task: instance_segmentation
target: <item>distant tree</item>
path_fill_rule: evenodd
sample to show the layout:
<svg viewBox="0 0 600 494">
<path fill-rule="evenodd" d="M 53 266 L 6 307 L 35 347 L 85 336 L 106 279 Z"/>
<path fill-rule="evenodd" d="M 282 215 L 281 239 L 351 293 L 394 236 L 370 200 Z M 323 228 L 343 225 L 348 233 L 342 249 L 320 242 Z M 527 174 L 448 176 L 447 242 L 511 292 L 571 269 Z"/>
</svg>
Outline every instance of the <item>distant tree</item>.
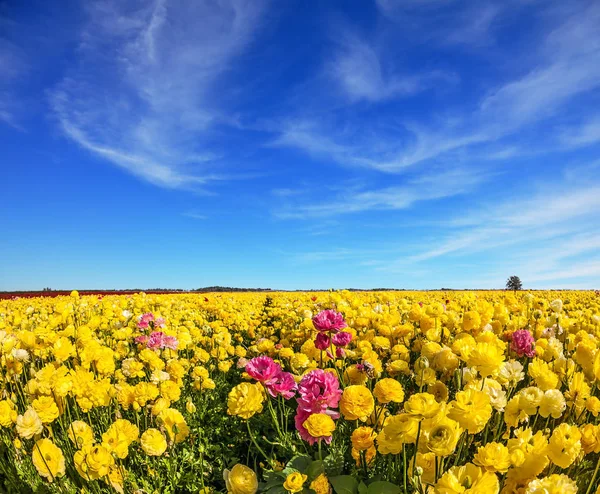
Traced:
<svg viewBox="0 0 600 494">
<path fill-rule="evenodd" d="M 517 276 L 513 276 L 509 277 L 506 283 L 506 289 L 517 291 L 515 290 L 521 290 L 522 288 L 522 283 L 519 277 Z"/>
</svg>

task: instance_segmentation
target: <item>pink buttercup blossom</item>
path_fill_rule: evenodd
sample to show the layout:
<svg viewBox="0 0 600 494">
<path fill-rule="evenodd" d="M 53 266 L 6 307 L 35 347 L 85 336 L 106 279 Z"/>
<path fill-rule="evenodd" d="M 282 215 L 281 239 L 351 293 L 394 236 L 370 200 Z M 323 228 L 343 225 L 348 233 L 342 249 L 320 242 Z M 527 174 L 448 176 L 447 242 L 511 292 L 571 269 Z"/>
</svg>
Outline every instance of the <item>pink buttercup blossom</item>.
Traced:
<svg viewBox="0 0 600 494">
<path fill-rule="evenodd" d="M 318 331 L 323 332 L 337 332 L 346 327 L 347 325 L 342 314 L 337 312 L 333 310 L 323 310 L 313 317 L 312 320 L 314 326 Z"/>
<path fill-rule="evenodd" d="M 260 356 L 252 359 L 246 364 L 245 369 L 248 374 L 251 377 L 267 385 L 275 381 L 282 371 L 281 365 L 275 363 L 273 359 L 267 356 Z"/>
<path fill-rule="evenodd" d="M 298 387 L 299 396 L 297 399 L 298 406 L 295 418 L 295 425 L 302 439 L 312 445 L 319 441 L 310 435 L 303 424 L 312 413 L 325 413 L 329 415 L 334 419 L 338 419 L 340 415 L 337 411 L 332 409 L 337 408 L 342 392 L 339 388 L 339 383 L 337 377 L 332 373 L 323 371 L 322 369 L 315 369 L 304 376 Z M 328 445 L 331 441 L 331 437 L 323 439 Z"/>
<path fill-rule="evenodd" d="M 168 336 L 163 333 L 164 332 L 157 331 L 150 333 L 150 336 L 144 335 L 139 336 L 135 338 L 135 343 L 146 345 L 147 348 L 154 349 L 166 349 L 176 350 L 178 346 L 178 341 L 176 337 L 172 336 Z"/>
<path fill-rule="evenodd" d="M 346 352 L 345 352 L 344 348 L 340 347 L 336 347 L 336 356 L 339 358 L 343 358 L 346 356 Z"/>
<path fill-rule="evenodd" d="M 164 328 L 165 326 L 165 318 L 161 317 L 158 317 L 154 322 L 154 327 L 157 328 Z"/>
<path fill-rule="evenodd" d="M 280 372 L 273 382 L 272 382 L 265 386 L 269 394 L 274 398 L 280 395 L 284 397 L 287 400 L 291 399 L 294 395 L 297 389 L 297 385 L 292 374 L 288 372 Z"/>
<path fill-rule="evenodd" d="M 150 338 L 146 335 L 143 335 L 136 337 L 135 340 L 136 343 L 146 345 L 149 339 Z"/>
<path fill-rule="evenodd" d="M 328 413 L 334 418 L 339 418 L 339 412 L 327 409 L 331 408 L 337 408 L 343 391 L 339 389 L 339 383 L 337 377 L 332 373 L 323 371 L 322 369 L 316 369 L 304 375 L 298 387 L 299 396 L 297 399 L 298 409 L 310 413 Z"/>
<path fill-rule="evenodd" d="M 138 317 L 138 328 L 145 329 L 149 327 L 150 323 L 154 321 L 154 316 L 153 314 L 149 312 L 150 313 L 145 313 Z"/>
<path fill-rule="evenodd" d="M 511 348 L 519 357 L 526 356 L 531 358 L 535 356 L 535 340 L 532 334 L 527 330 L 524 329 L 515 331 L 512 335 Z"/>
<path fill-rule="evenodd" d="M 316 348 L 320 350 L 327 350 L 330 346 L 331 342 L 331 338 L 325 333 L 320 332 L 317 335 L 314 342 Z"/>
<path fill-rule="evenodd" d="M 172 336 L 165 336 L 163 339 L 163 348 L 165 348 L 173 350 L 177 350 L 178 344 L 178 340 L 176 337 Z"/>
<path fill-rule="evenodd" d="M 347 332 L 342 331 L 334 335 L 333 334 L 332 341 L 333 339 L 333 344 L 338 347 L 344 347 L 348 345 L 351 341 L 352 339 L 352 334 Z"/>
<path fill-rule="evenodd" d="M 156 349 L 161 348 L 164 346 L 164 341 L 165 335 L 163 332 L 157 331 L 159 332 L 153 332 L 150 336 L 147 343 L 147 347 L 152 349 Z"/>
</svg>

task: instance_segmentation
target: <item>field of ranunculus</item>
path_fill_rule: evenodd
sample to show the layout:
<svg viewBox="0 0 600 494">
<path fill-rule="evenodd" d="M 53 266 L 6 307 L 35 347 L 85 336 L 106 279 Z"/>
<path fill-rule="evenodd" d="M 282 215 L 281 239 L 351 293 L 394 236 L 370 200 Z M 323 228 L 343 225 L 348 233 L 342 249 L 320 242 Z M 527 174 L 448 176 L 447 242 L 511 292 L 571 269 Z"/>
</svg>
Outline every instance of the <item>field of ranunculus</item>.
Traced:
<svg viewBox="0 0 600 494">
<path fill-rule="evenodd" d="M 600 296 L 593 292 L 338 292 L 310 293 L 247 293 L 81 296 L 76 291 L 67 297 L 0 300 L 0 355 L 2 396 L 0 402 L 0 493 L 234 493 L 377 494 L 600 493 L 600 350 Z"/>
</svg>

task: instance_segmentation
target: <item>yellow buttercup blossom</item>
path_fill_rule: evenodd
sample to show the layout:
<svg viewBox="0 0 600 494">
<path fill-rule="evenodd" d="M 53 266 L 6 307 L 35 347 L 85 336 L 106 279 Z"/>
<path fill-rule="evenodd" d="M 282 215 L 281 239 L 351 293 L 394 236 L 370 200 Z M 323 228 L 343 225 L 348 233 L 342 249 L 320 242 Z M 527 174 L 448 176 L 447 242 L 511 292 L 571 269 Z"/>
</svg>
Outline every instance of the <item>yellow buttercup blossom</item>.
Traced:
<svg viewBox="0 0 600 494">
<path fill-rule="evenodd" d="M 303 426 L 313 438 L 317 439 L 329 437 L 331 436 L 336 427 L 334 421 L 329 415 L 322 413 L 315 413 L 317 414 L 312 414 L 303 422 Z"/>
<path fill-rule="evenodd" d="M 294 494 L 299 492 L 303 490 L 303 485 L 307 479 L 307 475 L 303 474 L 299 472 L 292 472 L 287 476 L 283 486 L 287 491 Z"/>
<path fill-rule="evenodd" d="M 511 466 L 511 461 L 509 449 L 505 445 L 495 442 L 491 442 L 479 447 L 473 458 L 473 463 L 491 472 L 498 472 L 505 473 Z"/>
<path fill-rule="evenodd" d="M 246 466 L 241 464 L 237 464 L 230 470 L 225 470 L 223 475 L 226 485 L 227 492 L 231 494 L 255 494 L 258 489 L 258 480 L 255 472 Z"/>
<path fill-rule="evenodd" d="M 374 409 L 374 401 L 373 396 L 368 388 L 362 385 L 351 385 L 344 389 L 339 405 L 340 410 L 346 420 L 360 420 L 364 422 L 370 416 Z"/>
<path fill-rule="evenodd" d="M 55 479 L 64 476 L 65 472 L 65 459 L 61 449 L 57 446 L 49 439 L 44 438 L 39 440 L 34 444 L 31 458 L 34 465 L 40 476 L 41 476 L 52 482 Z"/>
<path fill-rule="evenodd" d="M 248 419 L 258 413 L 262 412 L 263 408 L 264 394 L 260 384 L 242 383 L 233 388 L 228 395 L 228 408 L 227 413 L 230 415 L 237 415 L 244 419 Z"/>
<path fill-rule="evenodd" d="M 167 447 L 167 443 L 165 435 L 160 431 L 156 429 L 150 428 L 145 431 L 141 436 L 140 441 L 143 451 L 147 454 L 151 456 L 160 456 L 166 451 Z"/>
</svg>

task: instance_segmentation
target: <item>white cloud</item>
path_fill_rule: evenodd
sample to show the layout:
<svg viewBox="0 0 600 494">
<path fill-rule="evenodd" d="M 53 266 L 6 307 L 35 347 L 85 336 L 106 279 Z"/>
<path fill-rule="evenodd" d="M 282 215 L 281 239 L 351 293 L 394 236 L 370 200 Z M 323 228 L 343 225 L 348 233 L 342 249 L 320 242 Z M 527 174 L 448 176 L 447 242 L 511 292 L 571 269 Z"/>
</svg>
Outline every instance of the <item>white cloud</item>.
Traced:
<svg viewBox="0 0 600 494">
<path fill-rule="evenodd" d="M 563 143 L 568 147 L 580 147 L 600 143 L 600 116 L 590 119 L 577 128 L 565 129 L 560 138 Z"/>
<path fill-rule="evenodd" d="M 401 74 L 392 64 L 384 65 L 381 56 L 373 45 L 352 34 L 347 33 L 343 37 L 337 54 L 328 67 L 329 73 L 345 92 L 350 100 L 355 101 L 365 100 L 372 102 L 384 101 L 396 97 L 408 96 L 432 87 L 437 82 L 442 81 L 446 82 L 455 80 L 457 76 L 436 72 L 432 72 L 421 74 Z"/>
<path fill-rule="evenodd" d="M 456 169 L 416 176 L 401 185 L 369 190 L 353 188 L 349 190 L 338 192 L 330 202 L 320 202 L 313 201 L 309 204 L 300 205 L 296 204 L 288 209 L 279 209 L 274 215 L 283 219 L 325 217 L 374 210 L 399 210 L 406 209 L 418 202 L 436 200 L 463 194 L 489 177 L 486 173 L 460 169 Z"/>
<path fill-rule="evenodd" d="M 600 4 L 591 3 L 584 9 L 572 8 L 553 17 L 554 29 L 547 29 L 547 20 L 533 57 L 527 58 L 520 68 L 516 60 L 508 65 L 512 78 L 484 92 L 475 106 L 431 119 L 425 123 L 417 123 L 401 116 L 378 117 L 377 121 L 380 127 L 386 127 L 388 131 L 372 139 L 361 138 L 372 126 L 371 120 L 349 122 L 332 116 L 324 125 L 323 119 L 299 120 L 292 125 L 284 126 L 277 144 L 293 147 L 312 154 L 327 155 L 339 163 L 370 168 L 389 173 L 400 173 L 413 166 L 451 158 L 462 153 L 472 155 L 476 146 L 478 156 L 485 156 L 485 148 L 490 146 L 493 159 L 499 141 L 514 137 L 524 129 L 531 130 L 557 116 L 572 101 L 600 87 L 600 29 Z M 353 101 L 364 100 L 373 102 L 422 87 L 422 80 L 409 77 L 396 79 L 382 68 L 386 57 L 367 45 L 353 39 L 349 51 L 334 63 L 341 83 Z M 597 139 L 598 125 L 595 120 L 571 136 L 570 143 L 574 146 L 586 145 Z M 508 156 L 515 157 L 527 152 L 532 146 L 516 146 L 512 145 Z M 381 9 L 406 8 L 396 2 L 380 2 Z M 425 4 L 438 8 L 439 2 L 430 1 Z M 408 2 L 412 9 L 417 2 Z"/>
<path fill-rule="evenodd" d="M 14 43 L 0 36 L 0 121 L 20 130 L 23 130 L 19 124 L 16 115 L 19 108 L 15 96 L 16 87 L 20 82 L 26 73 L 28 68 L 25 55 Z"/>
<path fill-rule="evenodd" d="M 208 163 L 219 157 L 209 149 L 206 134 L 213 125 L 227 122 L 227 117 L 219 109 L 216 85 L 251 41 L 259 22 L 264 5 L 263 1 L 227 0 L 218 3 L 208 2 L 155 0 L 139 2 L 98 1 L 88 6 L 89 20 L 81 35 L 78 66 L 50 93 L 51 106 L 65 135 L 95 154 L 156 185 L 172 188 L 193 188 L 219 177 L 208 171 Z"/>
</svg>

